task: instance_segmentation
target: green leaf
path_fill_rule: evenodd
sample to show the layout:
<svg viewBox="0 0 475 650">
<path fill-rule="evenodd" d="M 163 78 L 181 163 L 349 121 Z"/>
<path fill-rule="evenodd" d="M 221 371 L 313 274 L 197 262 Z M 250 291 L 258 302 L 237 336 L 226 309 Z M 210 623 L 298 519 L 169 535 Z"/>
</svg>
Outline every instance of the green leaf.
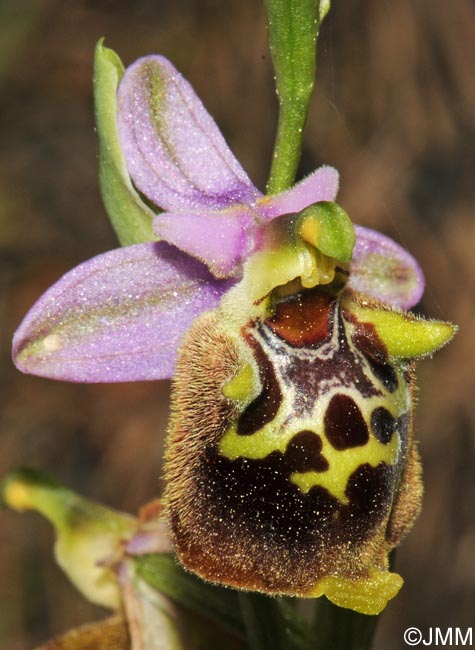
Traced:
<svg viewBox="0 0 475 650">
<path fill-rule="evenodd" d="M 117 54 L 112 50 L 104 47 L 102 38 L 96 46 L 94 66 L 94 89 L 96 124 L 99 141 L 99 182 L 103 201 L 113 227 L 122 246 L 124 246 L 158 239 L 152 229 L 153 211 L 147 206 L 133 186 L 122 153 L 116 124 L 117 102 L 117 88 L 124 71 L 124 67 Z"/>
<path fill-rule="evenodd" d="M 172 556 L 161 554 L 141 555 L 134 558 L 136 576 L 146 582 L 152 587 L 182 606 L 205 618 L 210 619 L 239 639 L 248 640 L 251 633 L 256 644 L 258 639 L 269 644 L 265 646 L 250 645 L 250 649 L 265 648 L 271 650 L 303 650 L 309 647 L 310 629 L 295 611 L 280 598 L 274 598 L 260 594 L 242 592 L 204 582 L 192 574 L 185 571 Z M 278 644 L 273 644 L 276 633 L 280 635 Z M 263 630 L 258 630 L 257 625 L 263 625 Z"/>
<path fill-rule="evenodd" d="M 321 23 L 330 6 L 330 0 L 263 0 L 266 8 L 270 51 L 275 71 L 276 86 L 280 107 L 278 129 L 271 172 L 268 184 L 268 193 L 273 194 L 288 189 L 294 181 L 301 150 L 303 134 L 313 90 L 316 67 L 316 44 Z"/>
<path fill-rule="evenodd" d="M 173 557 L 168 555 L 149 554 L 134 558 L 136 574 L 151 586 L 181 605 L 220 624 L 225 629 L 242 639 L 246 637 L 245 627 L 240 611 L 237 592 L 228 588 L 218 587 L 202 581 L 190 573 L 185 572 Z"/>
<path fill-rule="evenodd" d="M 183 606 L 154 588 L 136 573 L 137 565 L 130 566 L 130 559 L 121 568 L 121 581 L 123 589 L 125 609 L 128 620 L 131 639 L 131 647 L 146 650 L 223 650 L 249 650 L 245 642 L 218 624 L 214 624 L 207 618 Z M 129 572 L 128 578 L 124 574 L 124 570 Z"/>
</svg>

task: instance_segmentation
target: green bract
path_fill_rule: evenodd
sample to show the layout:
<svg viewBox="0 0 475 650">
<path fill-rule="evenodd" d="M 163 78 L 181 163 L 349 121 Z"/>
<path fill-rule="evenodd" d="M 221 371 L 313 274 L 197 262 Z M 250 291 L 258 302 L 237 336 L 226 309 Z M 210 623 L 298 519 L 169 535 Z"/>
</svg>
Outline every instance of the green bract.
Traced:
<svg viewBox="0 0 475 650">
<path fill-rule="evenodd" d="M 124 246 L 158 239 L 152 230 L 152 221 L 155 215 L 142 200 L 132 184 L 120 145 L 116 122 L 117 106 L 117 88 L 124 71 L 123 65 L 118 56 L 113 50 L 104 47 L 102 38 L 96 46 L 94 65 L 94 89 L 96 124 L 99 146 L 99 179 L 101 192 L 105 207 L 121 245 Z"/>
</svg>

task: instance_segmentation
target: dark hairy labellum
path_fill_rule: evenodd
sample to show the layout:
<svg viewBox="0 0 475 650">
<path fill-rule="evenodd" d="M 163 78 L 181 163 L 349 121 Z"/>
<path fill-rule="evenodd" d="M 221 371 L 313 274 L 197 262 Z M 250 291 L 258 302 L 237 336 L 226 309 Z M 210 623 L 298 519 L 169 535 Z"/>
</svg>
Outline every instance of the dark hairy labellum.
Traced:
<svg viewBox="0 0 475 650">
<path fill-rule="evenodd" d="M 207 313 L 197 320 L 184 341 L 175 381 L 166 470 L 166 502 L 178 555 L 184 565 L 206 579 L 250 590 L 310 597 L 325 594 L 335 603 L 367 613 L 379 612 L 401 587 L 401 577 L 388 571 L 388 554 L 412 524 L 420 506 L 421 488 L 419 461 L 411 434 L 412 373 L 407 361 L 390 359 L 377 333 L 361 335 L 362 328 L 351 308 L 351 300 L 330 296 L 317 287 L 278 300 L 270 317 L 251 319 L 239 328 L 225 320 L 219 310 Z M 401 498 L 410 490 L 411 499 Z"/>
</svg>

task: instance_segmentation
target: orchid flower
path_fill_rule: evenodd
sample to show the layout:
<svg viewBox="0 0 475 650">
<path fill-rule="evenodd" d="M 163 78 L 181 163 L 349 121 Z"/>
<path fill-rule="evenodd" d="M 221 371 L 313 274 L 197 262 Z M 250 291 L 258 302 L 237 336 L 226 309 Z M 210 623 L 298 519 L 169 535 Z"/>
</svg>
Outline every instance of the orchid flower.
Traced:
<svg viewBox="0 0 475 650">
<path fill-rule="evenodd" d="M 118 233 L 139 229 L 136 243 L 101 255 L 67 273 L 33 307 L 14 336 L 14 359 L 20 370 L 57 379 L 96 382 L 130 381 L 175 378 L 165 472 L 165 507 L 176 552 L 185 566 L 205 579 L 243 589 L 305 597 L 325 595 L 335 604 L 368 614 L 378 614 L 399 589 L 403 579 L 388 570 L 388 555 L 410 528 L 418 512 L 421 494 L 420 468 L 412 430 L 413 361 L 435 351 L 452 338 L 455 328 L 449 323 L 424 320 L 405 312 L 420 300 L 425 282 L 415 258 L 387 236 L 354 224 L 335 202 L 339 174 L 325 165 L 287 191 L 266 197 L 255 187 L 229 149 L 217 127 L 186 80 L 162 56 L 148 56 L 131 65 L 122 76 L 114 101 L 105 152 L 116 160 L 103 174 L 115 174 L 116 194 L 108 202 L 112 220 L 120 221 L 122 195 L 143 227 L 119 224 Z"/>
<path fill-rule="evenodd" d="M 115 382 L 172 378 L 182 337 L 198 315 L 217 306 L 223 295 L 242 278 L 243 266 L 261 247 L 267 227 L 283 215 L 296 214 L 314 203 L 334 201 L 338 188 L 338 173 L 330 166 L 321 167 L 290 190 L 274 196 L 264 196 L 252 183 L 227 146 L 216 125 L 189 84 L 165 58 L 150 55 L 129 66 L 121 81 L 118 93 L 117 127 L 127 169 L 136 188 L 157 208 L 152 224 L 158 240 L 117 249 L 93 258 L 68 273 L 35 304 L 15 334 L 13 349 L 14 361 L 22 371 L 61 380 L 84 382 Z M 424 284 L 421 270 L 409 253 L 382 234 L 356 226 L 356 244 L 349 268 L 348 286 L 389 304 L 407 309 L 420 300 Z M 294 267 L 274 269 L 281 284 L 300 275 L 310 255 L 302 244 Z"/>
</svg>

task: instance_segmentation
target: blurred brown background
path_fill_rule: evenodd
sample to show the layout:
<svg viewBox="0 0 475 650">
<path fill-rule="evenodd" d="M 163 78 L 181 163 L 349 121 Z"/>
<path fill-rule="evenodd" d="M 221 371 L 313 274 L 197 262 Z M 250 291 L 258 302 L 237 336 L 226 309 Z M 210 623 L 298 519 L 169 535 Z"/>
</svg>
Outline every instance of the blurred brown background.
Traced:
<svg viewBox="0 0 475 650">
<path fill-rule="evenodd" d="M 160 52 L 169 57 L 191 82 L 222 129 L 234 152 L 260 188 L 264 189 L 277 117 L 261 2 L 254 0 L 75 0 L 0 0 L 0 270 L 1 292 L 0 475 L 13 468 L 28 465 L 46 470 L 81 493 L 133 512 L 160 490 L 160 464 L 169 386 L 165 383 L 109 385 L 69 385 L 21 375 L 9 362 L 11 334 L 33 301 L 57 278 L 80 261 L 117 246 L 98 195 L 91 81 L 94 44 L 104 35 L 126 64 L 145 53 Z M 357 223 L 380 229 L 404 244 L 420 260 L 427 277 L 427 290 L 419 310 L 436 318 L 458 321 L 461 330 L 455 342 L 419 368 L 420 391 L 416 422 L 425 471 L 424 511 L 398 554 L 397 566 L 405 579 L 405 588 L 384 614 L 376 639 L 376 650 L 403 649 L 402 632 L 407 627 L 463 627 L 473 624 L 475 573 L 474 471 L 475 373 L 474 333 L 475 243 L 474 206 L 475 83 L 473 78 L 475 9 L 472 0 L 335 1 L 323 28 L 320 42 L 317 93 L 307 129 L 301 173 L 308 173 L 323 161 L 336 166 L 342 175 L 340 201 Z M 51 559 L 52 529 L 36 516 L 0 512 L 0 648 L 22 650 L 70 626 L 101 617 L 105 613 L 82 600 Z"/>
</svg>

